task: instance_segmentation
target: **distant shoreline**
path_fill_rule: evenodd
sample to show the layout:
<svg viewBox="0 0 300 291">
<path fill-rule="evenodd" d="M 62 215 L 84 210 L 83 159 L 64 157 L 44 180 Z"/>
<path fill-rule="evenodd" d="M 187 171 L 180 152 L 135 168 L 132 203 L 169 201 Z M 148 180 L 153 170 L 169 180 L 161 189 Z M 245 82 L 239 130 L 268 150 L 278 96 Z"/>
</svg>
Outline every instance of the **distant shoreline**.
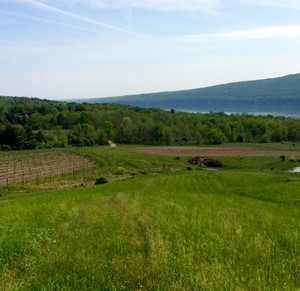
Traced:
<svg viewBox="0 0 300 291">
<path fill-rule="evenodd" d="M 218 112 L 223 113 L 227 115 L 236 114 L 246 114 L 260 116 L 266 116 L 271 115 L 275 117 L 281 117 L 300 118 L 300 112 L 299 114 L 295 113 L 291 113 L 275 112 L 261 112 L 253 111 L 255 112 L 247 111 L 249 112 L 233 111 L 229 111 L 231 112 L 225 111 L 202 111 L 183 109 L 177 109 L 176 111 L 182 112 L 193 113 L 199 113 L 204 114 L 212 112 L 214 113 Z"/>
</svg>

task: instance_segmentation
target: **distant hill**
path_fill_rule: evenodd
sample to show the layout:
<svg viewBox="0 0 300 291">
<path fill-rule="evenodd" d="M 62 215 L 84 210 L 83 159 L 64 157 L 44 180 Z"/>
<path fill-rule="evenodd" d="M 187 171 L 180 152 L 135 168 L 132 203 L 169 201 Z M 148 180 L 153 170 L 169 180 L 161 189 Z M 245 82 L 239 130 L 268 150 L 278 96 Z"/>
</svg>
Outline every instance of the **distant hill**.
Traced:
<svg viewBox="0 0 300 291">
<path fill-rule="evenodd" d="M 173 108 L 177 110 L 201 112 L 211 111 L 234 112 L 262 112 L 292 114 L 299 114 L 300 110 L 300 74 L 294 74 L 281 77 L 251 81 L 244 81 L 219 85 L 196 89 L 167 92 L 154 93 L 103 98 L 98 98 L 79 100 L 75 100 L 78 102 L 101 103 L 111 103 L 126 104 L 141 107 L 156 107 L 169 110 Z"/>
</svg>

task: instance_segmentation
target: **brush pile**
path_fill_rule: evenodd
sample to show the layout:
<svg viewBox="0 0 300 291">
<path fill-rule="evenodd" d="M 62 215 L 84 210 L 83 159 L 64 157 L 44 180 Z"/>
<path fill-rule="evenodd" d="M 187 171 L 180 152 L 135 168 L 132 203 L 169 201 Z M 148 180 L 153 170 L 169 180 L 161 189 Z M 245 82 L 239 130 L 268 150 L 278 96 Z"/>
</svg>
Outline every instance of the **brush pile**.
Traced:
<svg viewBox="0 0 300 291">
<path fill-rule="evenodd" d="M 209 157 L 197 156 L 187 161 L 191 164 L 197 165 L 205 167 L 219 168 L 222 167 L 222 163 L 218 160 Z"/>
</svg>

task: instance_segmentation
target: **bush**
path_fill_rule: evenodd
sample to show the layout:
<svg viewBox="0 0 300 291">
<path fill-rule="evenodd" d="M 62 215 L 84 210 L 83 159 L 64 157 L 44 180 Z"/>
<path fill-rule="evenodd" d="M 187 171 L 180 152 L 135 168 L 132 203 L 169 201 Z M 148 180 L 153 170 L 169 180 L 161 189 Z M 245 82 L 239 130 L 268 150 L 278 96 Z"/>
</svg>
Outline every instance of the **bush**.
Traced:
<svg viewBox="0 0 300 291">
<path fill-rule="evenodd" d="M 285 155 L 281 155 L 280 158 L 283 163 L 285 160 Z"/>
<path fill-rule="evenodd" d="M 148 171 L 144 169 L 145 170 L 140 170 L 139 173 L 143 175 L 145 175 L 149 173 Z"/>
<path fill-rule="evenodd" d="M 5 144 L 1 144 L 3 145 L 0 145 L 0 151 L 10 151 L 11 150 L 11 146 Z"/>
<path fill-rule="evenodd" d="M 126 173 L 126 169 L 124 167 L 118 166 L 116 170 L 115 169 L 114 174 L 118 175 L 122 175 Z"/>
<path fill-rule="evenodd" d="M 131 171 L 130 174 L 130 176 L 135 176 L 139 174 L 135 171 Z"/>
<path fill-rule="evenodd" d="M 108 182 L 107 178 L 106 178 L 102 176 L 102 177 L 97 178 L 95 182 L 95 185 L 108 183 Z"/>
</svg>

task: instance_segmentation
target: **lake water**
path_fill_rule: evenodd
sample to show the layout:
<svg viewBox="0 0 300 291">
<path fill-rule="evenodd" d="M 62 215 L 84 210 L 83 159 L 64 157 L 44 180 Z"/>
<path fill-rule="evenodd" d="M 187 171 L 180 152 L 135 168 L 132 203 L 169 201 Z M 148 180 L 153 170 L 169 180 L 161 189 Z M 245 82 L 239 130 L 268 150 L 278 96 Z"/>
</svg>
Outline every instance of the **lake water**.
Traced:
<svg viewBox="0 0 300 291">
<path fill-rule="evenodd" d="M 300 167 L 296 167 L 290 170 L 288 171 L 291 172 L 296 173 L 300 173 Z"/>
<path fill-rule="evenodd" d="M 251 115 L 261 116 L 259 115 L 264 116 L 271 115 L 275 117 L 285 117 L 296 118 L 300 118 L 300 117 L 299 113 L 288 113 L 272 112 L 246 112 Z M 225 114 L 236 114 L 240 112 L 238 112 L 229 112 Z"/>
<path fill-rule="evenodd" d="M 260 116 L 260 115 L 263 116 L 271 115 L 275 117 L 287 117 L 300 119 L 300 114 L 298 113 L 274 112 L 254 112 L 256 111 L 250 112 L 252 111 L 244 112 L 234 111 L 230 112 L 226 111 L 224 112 L 226 115 L 237 114 L 246 114 Z M 188 112 L 193 113 L 210 113 L 207 111 L 196 111 L 190 110 L 178 109 L 178 111 Z"/>
</svg>

